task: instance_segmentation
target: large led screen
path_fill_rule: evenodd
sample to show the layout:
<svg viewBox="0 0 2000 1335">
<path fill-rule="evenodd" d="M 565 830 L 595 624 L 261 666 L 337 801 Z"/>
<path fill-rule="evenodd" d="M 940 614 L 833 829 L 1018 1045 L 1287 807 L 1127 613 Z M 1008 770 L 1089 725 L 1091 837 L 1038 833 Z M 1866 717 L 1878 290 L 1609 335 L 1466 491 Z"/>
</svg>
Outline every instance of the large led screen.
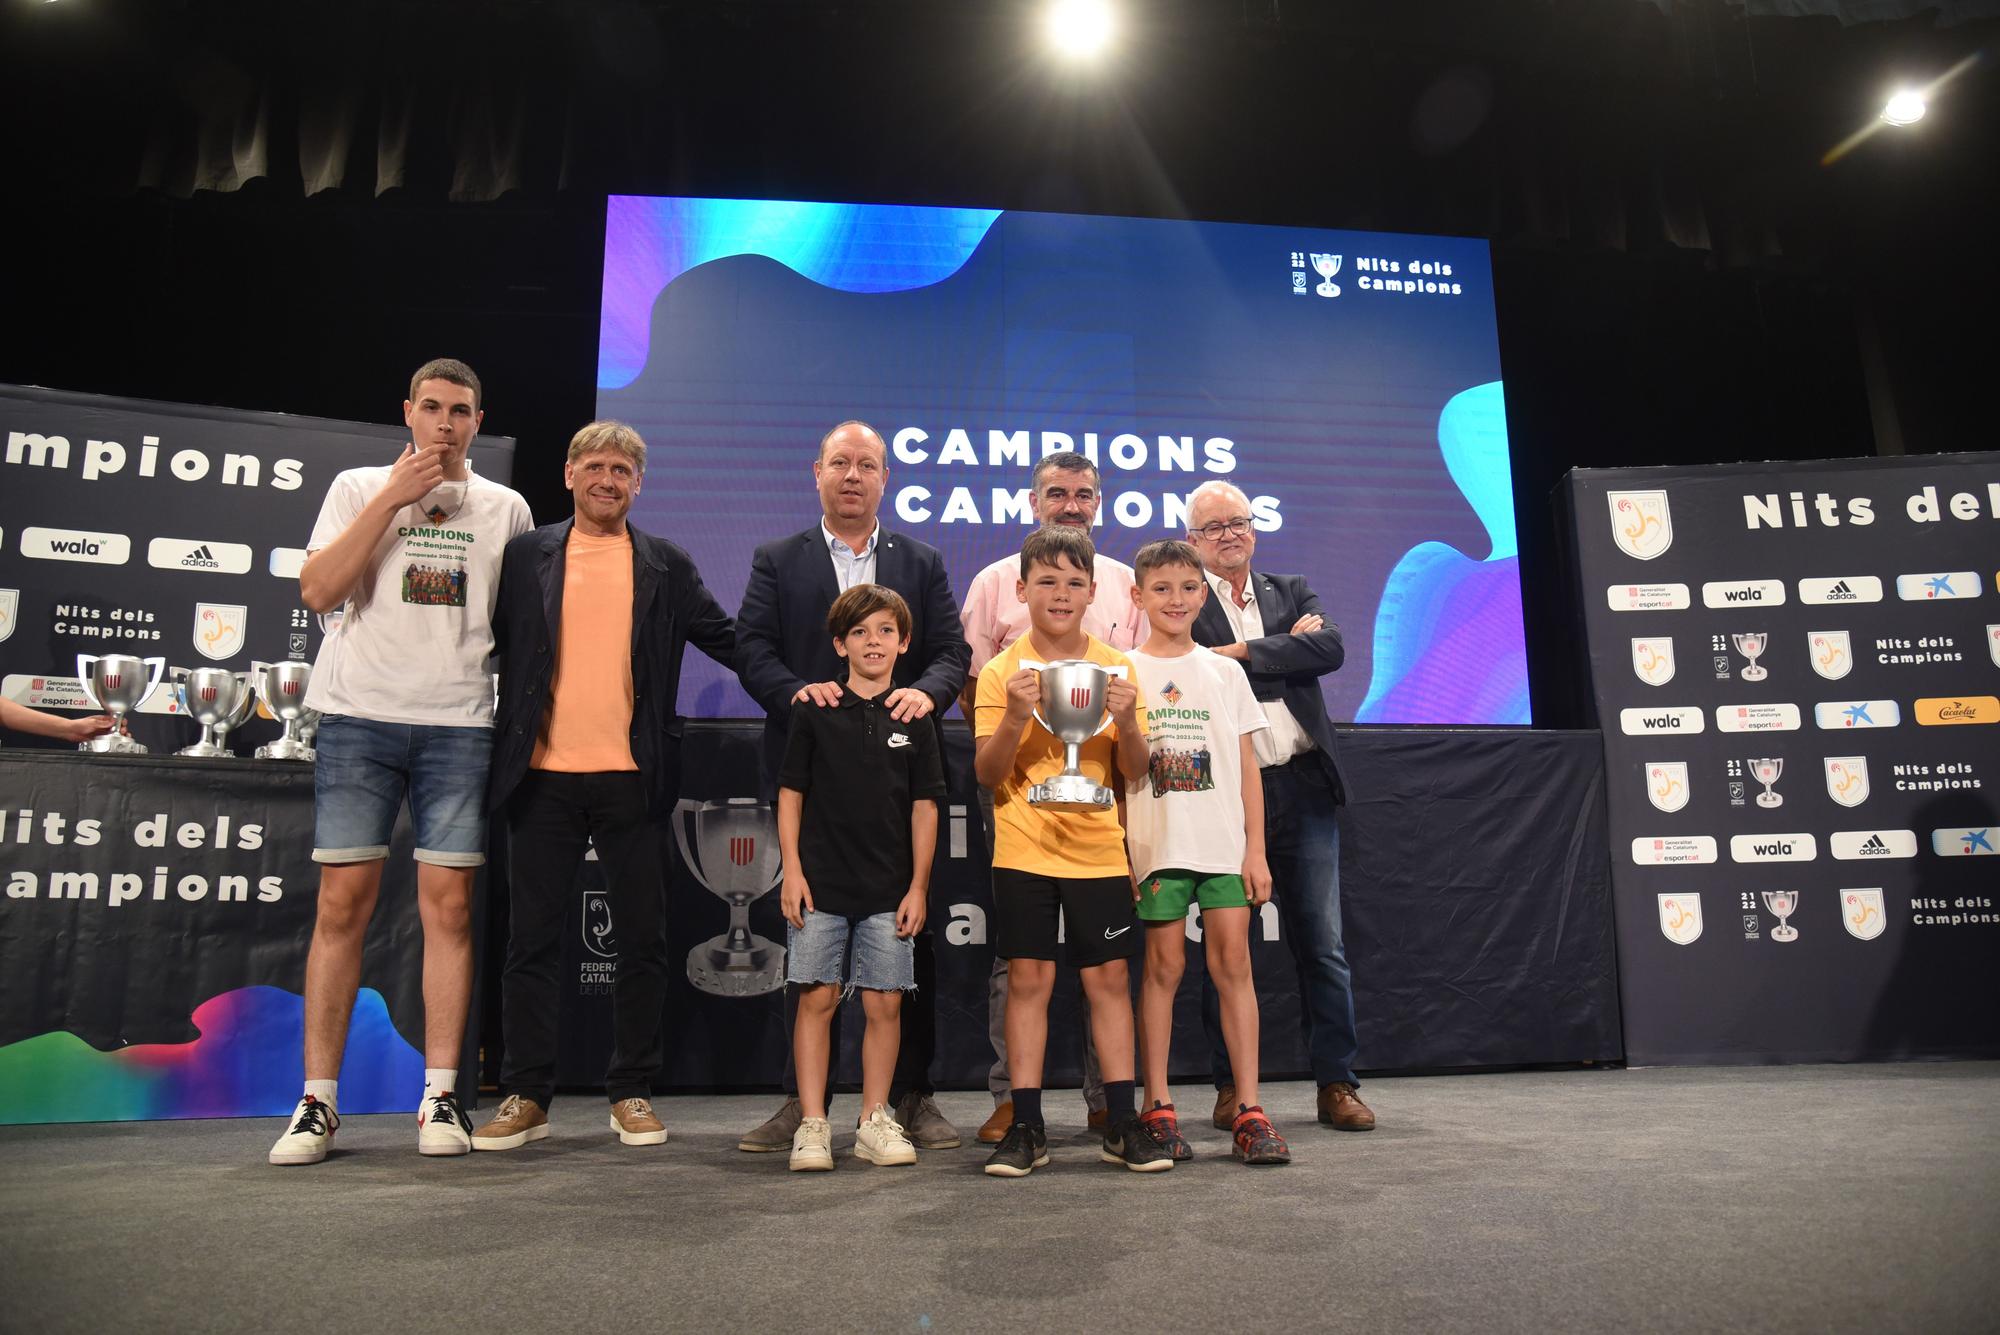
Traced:
<svg viewBox="0 0 2000 1335">
<path fill-rule="evenodd" d="M 1105 496 L 1095 536 L 1100 550 L 1126 561 L 1150 539 L 1183 535 L 1187 494 L 1206 479 L 1228 479 L 1253 499 L 1259 569 L 1305 575 L 1345 637 L 1346 666 L 1322 680 L 1333 717 L 1367 723 L 1527 724 L 1530 719 L 1513 504 L 1489 251 L 1475 239 L 946 208 L 615 196 L 608 203 L 598 387 L 598 412 L 636 425 L 652 450 L 633 521 L 686 547 L 725 608 L 737 608 L 756 545 L 814 525 L 819 513 L 811 470 L 821 434 L 843 419 L 865 419 L 892 445 L 881 522 L 942 549 L 959 598 L 980 568 L 1017 548 L 1030 526 L 1029 468 L 1046 451 L 1076 449 L 1099 463 Z M 731 675 L 691 653 L 682 706 L 697 717 L 758 713 Z"/>
</svg>

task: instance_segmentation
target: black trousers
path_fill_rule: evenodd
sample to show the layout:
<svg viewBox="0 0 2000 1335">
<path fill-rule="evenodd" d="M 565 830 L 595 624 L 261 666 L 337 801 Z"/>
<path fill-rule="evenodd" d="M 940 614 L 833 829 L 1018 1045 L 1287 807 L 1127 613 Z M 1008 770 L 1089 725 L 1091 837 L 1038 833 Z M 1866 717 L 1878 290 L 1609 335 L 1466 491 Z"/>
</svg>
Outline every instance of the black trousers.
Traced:
<svg viewBox="0 0 2000 1335">
<path fill-rule="evenodd" d="M 905 995 L 901 1016 L 900 1046 L 891 1084 L 890 1100 L 893 1104 L 911 1090 L 926 1096 L 936 1093 L 930 1074 L 936 1046 L 936 961 L 932 931 L 928 925 L 914 940 L 915 991 Z M 834 1090 L 840 1049 L 840 1010 L 836 1010 L 830 1034 L 827 1090 Z M 797 986 L 788 984 L 785 990 L 786 1030 L 789 1035 L 795 1027 L 797 1012 Z M 796 1072 L 788 1045 L 784 1070 L 786 1093 L 797 1094 Z"/>
<path fill-rule="evenodd" d="M 643 781 L 637 772 L 569 773 L 530 771 L 509 803 L 506 816 L 511 872 L 509 942 L 502 981 L 503 1089 L 549 1107 L 554 1097 L 559 1025 L 561 938 L 579 864 L 593 843 L 603 870 L 618 950 L 614 989 L 614 1043 L 605 1085 L 611 1101 L 652 1096 L 652 1083 L 663 1062 L 663 1008 L 668 982 L 661 841 L 667 831 L 650 816 Z"/>
</svg>

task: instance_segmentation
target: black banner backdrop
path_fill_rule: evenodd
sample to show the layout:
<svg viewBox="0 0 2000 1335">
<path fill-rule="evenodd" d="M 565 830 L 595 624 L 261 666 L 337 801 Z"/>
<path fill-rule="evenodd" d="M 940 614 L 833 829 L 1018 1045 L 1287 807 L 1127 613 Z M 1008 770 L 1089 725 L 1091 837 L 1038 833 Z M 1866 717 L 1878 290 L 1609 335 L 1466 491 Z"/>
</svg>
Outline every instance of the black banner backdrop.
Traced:
<svg viewBox="0 0 2000 1335">
<path fill-rule="evenodd" d="M 1989 980 L 2000 937 L 2000 861 L 1983 861 L 2000 841 L 2000 614 L 1995 567 L 2000 548 L 2000 453 L 1908 459 L 1571 472 L 1566 487 L 1596 703 L 1603 724 L 1627 1057 L 1635 1063 L 1795 1061 L 2000 1055 L 2000 1015 Z"/>
<path fill-rule="evenodd" d="M 298 600 L 297 570 L 329 483 L 343 469 L 392 463 L 409 436 L 405 428 L 7 386 L 0 390 L 0 694 L 31 707 L 84 713 L 90 708 L 76 678 L 78 654 L 163 657 L 167 668 L 219 665 L 242 671 L 254 661 L 315 658 L 321 634 L 317 619 Z M 168 676 L 132 719 L 133 737 L 158 753 L 196 741 L 198 726 L 179 716 Z M 514 441 L 482 434 L 473 445 L 472 464 L 481 475 L 504 483 L 510 479 Z M 245 756 L 279 730 L 260 710 L 229 744 Z M 402 390 L 384 386 L 385 419 L 394 423 Z"/>
</svg>

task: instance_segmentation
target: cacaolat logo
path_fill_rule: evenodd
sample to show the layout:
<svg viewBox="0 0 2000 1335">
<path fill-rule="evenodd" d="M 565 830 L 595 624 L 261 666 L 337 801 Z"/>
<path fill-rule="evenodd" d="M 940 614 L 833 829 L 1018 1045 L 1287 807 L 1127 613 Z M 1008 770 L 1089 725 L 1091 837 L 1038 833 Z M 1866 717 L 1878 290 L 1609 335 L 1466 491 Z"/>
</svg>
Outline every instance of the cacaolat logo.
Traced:
<svg viewBox="0 0 2000 1335">
<path fill-rule="evenodd" d="M 2000 720 L 2000 696 L 1977 696 L 1921 698 L 1913 702 L 1913 710 L 1919 726 L 1941 726 L 1990 724 Z"/>
</svg>

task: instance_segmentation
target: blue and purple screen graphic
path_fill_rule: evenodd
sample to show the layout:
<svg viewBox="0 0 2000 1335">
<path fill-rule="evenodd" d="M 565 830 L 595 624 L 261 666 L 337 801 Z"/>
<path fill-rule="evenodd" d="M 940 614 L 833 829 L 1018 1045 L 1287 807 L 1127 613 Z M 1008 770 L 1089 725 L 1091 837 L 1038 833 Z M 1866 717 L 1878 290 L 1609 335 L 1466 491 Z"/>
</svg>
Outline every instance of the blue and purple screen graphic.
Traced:
<svg viewBox="0 0 2000 1335">
<path fill-rule="evenodd" d="M 1145 541 L 1185 533 L 1186 495 L 1207 479 L 1229 480 L 1253 499 L 1259 569 L 1305 575 L 1345 637 L 1346 666 L 1322 680 L 1333 717 L 1365 723 L 1528 724 L 1530 717 L 1514 513 L 1489 252 L 1485 241 L 1297 228 L 919 207 L 616 196 L 609 199 L 597 410 L 637 426 L 652 448 L 634 522 L 687 548 L 724 607 L 738 606 L 756 545 L 812 526 L 820 514 L 811 472 L 819 437 L 839 420 L 866 419 L 892 444 L 881 522 L 942 550 L 959 598 L 980 568 L 1017 548 L 1030 527 L 1029 468 L 1045 452 L 1074 448 L 1103 470 L 1098 548 L 1126 562 Z M 759 711 L 726 671 L 691 653 L 681 703 L 695 717 L 755 716 Z"/>
</svg>

